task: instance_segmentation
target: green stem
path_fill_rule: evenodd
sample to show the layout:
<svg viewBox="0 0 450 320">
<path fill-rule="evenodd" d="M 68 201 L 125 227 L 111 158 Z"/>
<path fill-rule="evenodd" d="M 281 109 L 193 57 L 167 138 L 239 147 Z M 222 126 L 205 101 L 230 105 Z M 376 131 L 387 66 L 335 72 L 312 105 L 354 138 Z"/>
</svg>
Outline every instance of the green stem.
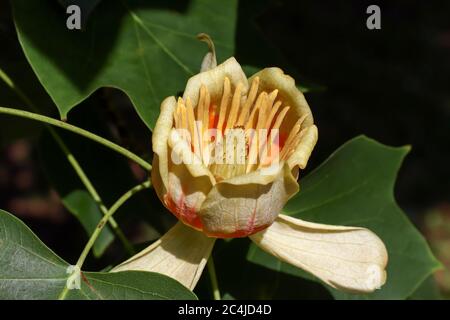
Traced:
<svg viewBox="0 0 450 320">
<path fill-rule="evenodd" d="M 124 148 L 108 140 L 90 132 L 81 128 L 72 125 L 65 122 L 61 121 L 48 117 L 38 114 L 22 110 L 15 109 L 11 108 L 0 107 L 0 113 L 21 117 L 41 122 L 64 129 L 80 135 L 105 146 L 119 153 L 140 165 L 143 168 L 149 171 L 151 170 L 152 166 L 147 162 L 135 154 Z"/>
<path fill-rule="evenodd" d="M 104 216 L 108 213 L 108 210 L 104 204 L 102 199 L 88 177 L 87 176 L 77 160 L 71 152 L 58 134 L 50 127 L 50 132 L 55 140 L 66 156 L 67 159 L 72 166 L 74 170 L 87 190 L 99 207 Z M 112 216 L 109 220 L 109 223 L 117 236 L 122 243 L 125 249 L 130 256 L 136 253 L 133 247 L 130 242 L 126 238 L 123 233 L 115 219 Z"/>
<path fill-rule="evenodd" d="M 214 300 L 221 300 L 221 296 L 218 284 L 215 268 L 214 261 L 212 255 L 210 255 L 207 264 L 208 271 L 210 278 L 213 291 L 213 294 Z"/>
<path fill-rule="evenodd" d="M 131 189 L 119 198 L 108 211 L 99 222 L 95 230 L 91 236 L 83 251 L 80 256 L 76 264 L 77 267 L 81 268 L 88 254 L 107 221 L 123 204 L 135 194 L 140 191 L 146 189 L 150 188 L 151 184 L 150 181 L 147 181 Z"/>
<path fill-rule="evenodd" d="M 74 269 L 80 271 L 84 263 L 84 262 L 98 237 L 103 229 L 105 225 L 108 221 L 121 206 L 135 194 L 142 190 L 147 189 L 151 187 L 150 181 L 147 181 L 131 189 L 119 198 L 108 211 L 107 214 L 102 217 L 83 250 L 78 260 Z M 63 300 L 66 296 L 69 290 L 66 286 L 60 295 L 58 299 Z"/>
<path fill-rule="evenodd" d="M 98 205 L 101 211 L 104 215 L 107 213 L 107 209 L 95 188 L 85 173 L 78 161 L 58 134 L 51 125 L 45 124 L 45 125 L 58 145 L 65 155 L 68 161 L 71 165 L 90 194 Z M 0 67 L 0 78 L 35 112 L 39 111 L 35 104 L 23 92 L 5 72 Z M 128 253 L 132 256 L 135 252 L 133 247 L 126 238 L 114 218 L 110 218 L 109 222 L 112 228 Z"/>
<path fill-rule="evenodd" d="M 30 108 L 34 110 L 32 111 L 38 112 L 37 108 L 36 108 L 32 102 L 23 92 L 18 86 L 16 86 L 12 79 L 0 68 L 0 79 L 2 79 L 8 87 L 9 87 L 24 101 L 26 105 L 30 106 Z"/>
</svg>

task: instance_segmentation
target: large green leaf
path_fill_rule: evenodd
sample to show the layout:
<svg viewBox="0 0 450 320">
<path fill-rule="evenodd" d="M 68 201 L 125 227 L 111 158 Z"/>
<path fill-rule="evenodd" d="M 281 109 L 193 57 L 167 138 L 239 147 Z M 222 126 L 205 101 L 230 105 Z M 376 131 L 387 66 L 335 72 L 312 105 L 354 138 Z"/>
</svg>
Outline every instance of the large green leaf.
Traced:
<svg viewBox="0 0 450 320">
<path fill-rule="evenodd" d="M 320 166 L 305 178 L 300 178 L 301 192 L 292 198 L 284 208 L 284 213 L 309 221 L 337 225 L 345 225 L 366 227 L 375 232 L 385 243 L 389 256 L 387 271 L 388 276 L 386 284 L 379 290 L 371 294 L 363 295 L 346 294 L 330 288 L 334 297 L 340 299 L 404 299 L 410 296 L 416 289 L 440 264 L 433 256 L 424 238 L 409 221 L 396 203 L 393 194 L 395 179 L 403 159 L 409 151 L 409 147 L 396 148 L 385 146 L 362 135 L 346 143 L 334 153 Z M 304 272 L 287 264 L 282 263 L 253 245 L 247 256 L 248 260 L 272 269 L 303 277 L 313 278 Z"/>
<path fill-rule="evenodd" d="M 151 128 L 157 119 L 160 103 L 167 96 L 174 95 L 183 90 L 187 79 L 199 71 L 201 61 L 207 50 L 206 45 L 196 40 L 196 35 L 201 32 L 209 33 L 215 41 L 219 62 L 232 55 L 234 51 L 234 38 L 237 0 L 148 1 L 130 0 L 116 0 L 102 1 L 91 16 L 84 31 L 69 31 L 65 26 L 67 16 L 62 7 L 49 0 L 14 0 L 12 4 L 19 40 L 29 61 L 38 77 L 58 107 L 62 118 L 66 118 L 67 114 L 72 108 L 98 88 L 106 86 L 119 88 L 129 96 L 144 122 Z"/>
<path fill-rule="evenodd" d="M 55 254 L 39 240 L 25 224 L 7 212 L 0 210 L 0 299 L 55 299 L 59 297 L 65 286 L 69 275 L 68 270 L 69 264 Z M 71 299 L 195 299 L 195 295 L 175 280 L 157 273 L 127 271 L 129 272 L 109 273 L 82 272 L 80 289 L 69 290 L 66 298 Z"/>
</svg>

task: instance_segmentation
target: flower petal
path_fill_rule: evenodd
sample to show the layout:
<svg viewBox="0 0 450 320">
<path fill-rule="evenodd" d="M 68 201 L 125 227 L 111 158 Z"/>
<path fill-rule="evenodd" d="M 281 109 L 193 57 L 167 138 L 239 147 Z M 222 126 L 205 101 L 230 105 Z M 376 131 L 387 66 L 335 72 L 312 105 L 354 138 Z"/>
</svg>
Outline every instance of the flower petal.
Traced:
<svg viewBox="0 0 450 320">
<path fill-rule="evenodd" d="M 113 269 L 112 272 L 126 271 L 131 270 L 154 272 L 161 273 L 177 280 L 190 290 L 194 289 L 202 273 L 213 247 L 215 240 L 214 238 L 209 238 L 202 233 L 194 230 L 179 222 L 161 238 L 147 248 L 142 251 Z"/>
<path fill-rule="evenodd" d="M 301 130 L 305 130 L 301 134 L 300 142 L 298 144 L 293 153 L 287 160 L 290 168 L 294 168 L 296 165 L 302 169 L 306 167 L 307 163 L 316 143 L 318 139 L 318 131 L 317 126 L 313 125 Z"/>
<path fill-rule="evenodd" d="M 202 85 L 205 85 L 211 96 L 211 101 L 220 101 L 223 90 L 224 81 L 225 77 L 228 77 L 233 87 L 236 87 L 240 82 L 243 85 L 241 93 L 242 96 L 246 95 L 248 90 L 248 81 L 240 65 L 233 56 L 218 66 L 217 67 L 204 72 L 202 72 L 190 78 L 187 83 L 184 93 L 183 98 L 186 102 L 188 96 L 191 100 L 193 105 L 197 105 L 199 97 L 199 92 Z"/>
<path fill-rule="evenodd" d="M 210 236 L 225 238 L 232 237 L 244 237 L 259 231 L 269 226 L 275 219 L 289 198 L 299 190 L 298 184 L 287 164 L 281 164 L 270 173 L 268 168 L 262 169 L 243 175 L 224 180 L 216 184 L 212 189 L 203 203 L 199 212 L 199 215 L 203 225 L 203 231 Z"/>
<path fill-rule="evenodd" d="M 170 132 L 168 140 L 167 139 L 170 152 L 169 165 L 170 172 L 173 172 L 173 169 L 179 166 L 184 167 L 189 173 L 193 178 L 206 177 L 206 180 L 209 180 L 208 189 L 216 183 L 215 178 L 199 157 L 192 151 L 188 143 L 182 137 L 177 129 L 173 128 Z M 186 174 L 181 172 L 180 172 L 180 174 Z M 190 180 L 189 184 L 193 182 Z"/>
<path fill-rule="evenodd" d="M 152 140 L 152 145 L 154 153 L 152 173 L 151 172 L 153 186 L 156 191 L 159 198 L 163 202 L 163 198 L 167 191 L 169 176 L 169 168 L 168 170 L 169 162 L 169 154 L 167 141 L 168 141 L 173 124 L 173 115 L 176 108 L 176 101 L 173 96 L 165 99 L 161 105 L 161 111 L 153 131 Z"/>
<path fill-rule="evenodd" d="M 367 229 L 356 227 L 332 226 L 307 222 L 281 214 L 270 227 L 250 237 L 259 247 L 275 256 L 281 260 L 308 271 L 329 285 L 337 289 L 355 292 L 371 292 L 385 284 L 386 276 L 385 268 L 388 258 L 386 249 L 382 241 L 372 232 Z"/>
<path fill-rule="evenodd" d="M 176 129 L 172 129 L 168 141 L 170 156 L 168 163 L 169 167 L 167 194 L 165 194 L 163 201 L 167 208 L 183 222 L 199 230 L 203 229 L 198 214 L 198 212 L 203 202 L 215 183 L 215 179 L 209 170 L 193 152 L 187 143 L 181 136 Z"/>
</svg>

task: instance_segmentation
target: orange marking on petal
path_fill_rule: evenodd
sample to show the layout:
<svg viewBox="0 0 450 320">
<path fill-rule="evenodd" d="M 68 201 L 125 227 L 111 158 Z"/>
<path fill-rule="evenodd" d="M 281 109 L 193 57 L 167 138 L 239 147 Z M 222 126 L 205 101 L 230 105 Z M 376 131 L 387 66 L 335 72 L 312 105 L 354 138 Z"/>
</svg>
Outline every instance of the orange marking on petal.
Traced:
<svg viewBox="0 0 450 320">
<path fill-rule="evenodd" d="M 164 201 L 166 206 L 169 211 L 173 214 L 181 221 L 197 230 L 202 231 L 203 229 L 203 225 L 194 207 L 188 207 L 185 202 L 185 197 L 183 193 L 183 195 L 178 202 L 178 203 L 173 200 L 172 196 L 168 193 L 168 194 L 164 195 Z"/>
<path fill-rule="evenodd" d="M 288 137 L 287 133 L 283 132 L 279 135 L 278 143 L 275 142 L 275 143 L 279 148 L 281 150 L 283 148 Z"/>
<path fill-rule="evenodd" d="M 213 104 L 209 106 L 209 129 L 212 129 L 217 127 L 219 116 L 217 108 L 218 108 L 217 105 Z"/>
</svg>

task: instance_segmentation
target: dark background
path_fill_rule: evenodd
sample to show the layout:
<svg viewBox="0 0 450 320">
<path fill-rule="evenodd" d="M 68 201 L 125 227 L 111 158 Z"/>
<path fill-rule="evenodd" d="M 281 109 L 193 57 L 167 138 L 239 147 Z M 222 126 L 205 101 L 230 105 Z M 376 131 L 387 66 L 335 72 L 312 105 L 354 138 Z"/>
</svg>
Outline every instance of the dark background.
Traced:
<svg viewBox="0 0 450 320">
<path fill-rule="evenodd" d="M 286 69 L 293 69 L 307 79 L 324 87 L 323 91 L 306 94 L 319 128 L 319 142 L 308 168 L 313 168 L 344 142 L 361 133 L 387 144 L 397 146 L 410 144 L 413 148 L 400 173 L 397 189 L 397 197 L 402 207 L 417 211 L 450 198 L 450 3 L 446 1 L 384 1 L 272 1 L 257 19 L 260 35 L 268 41 L 268 51 L 278 51 L 284 56 Z M 366 25 L 366 9 L 369 4 L 378 4 L 381 9 L 382 30 L 367 30 Z M 252 50 L 247 54 L 246 39 L 237 31 L 237 55 L 241 62 L 252 61 Z M 255 10 L 255 5 L 250 1 L 241 1 L 241 7 L 250 11 Z M 245 10 L 241 20 L 245 20 Z M 245 27 L 244 21 L 238 25 Z"/>
<path fill-rule="evenodd" d="M 242 0 L 239 5 L 239 16 L 236 37 L 236 57 L 241 64 L 259 67 L 278 66 L 294 76 L 300 84 L 310 88 L 306 95 L 319 129 L 319 140 L 307 169 L 315 168 L 343 143 L 359 134 L 364 134 L 385 144 L 396 146 L 411 145 L 412 149 L 399 173 L 395 193 L 399 204 L 425 234 L 433 247 L 438 247 L 440 242 L 447 239 L 426 224 L 426 215 L 436 211 L 447 218 L 450 214 L 450 1 L 355 1 Z M 0 147 L 0 208 L 13 212 L 25 220 L 41 238 L 58 253 L 70 261 L 76 259 L 86 239 L 84 232 L 75 219 L 63 209 L 57 195 L 51 191 L 47 178 L 39 163 L 40 156 L 33 139 L 21 139 Z M 98 113 L 108 124 L 117 142 L 145 156 L 149 156 L 150 134 L 142 124 L 124 95 L 111 89 L 101 89 L 89 101 L 101 104 Z M 8 2 L 0 0 L 0 40 L 8 45 L 0 49 L 0 61 L 25 61 L 17 42 Z M 381 7 L 381 30 L 367 30 L 366 25 L 366 7 L 375 3 Z M 288 293 L 281 292 L 281 283 L 293 279 L 280 277 L 277 286 L 268 289 L 276 292 L 274 297 L 290 297 Z M 315 286 L 311 291 L 324 296 L 324 291 Z M 445 263 L 449 262 L 436 249 L 435 253 Z M 268 277 L 274 277 L 271 272 L 256 270 Z M 91 260 L 91 267 L 102 264 Z M 223 243 L 218 248 L 225 247 L 231 245 Z M 84 118 L 80 107 L 79 117 Z"/>
</svg>

